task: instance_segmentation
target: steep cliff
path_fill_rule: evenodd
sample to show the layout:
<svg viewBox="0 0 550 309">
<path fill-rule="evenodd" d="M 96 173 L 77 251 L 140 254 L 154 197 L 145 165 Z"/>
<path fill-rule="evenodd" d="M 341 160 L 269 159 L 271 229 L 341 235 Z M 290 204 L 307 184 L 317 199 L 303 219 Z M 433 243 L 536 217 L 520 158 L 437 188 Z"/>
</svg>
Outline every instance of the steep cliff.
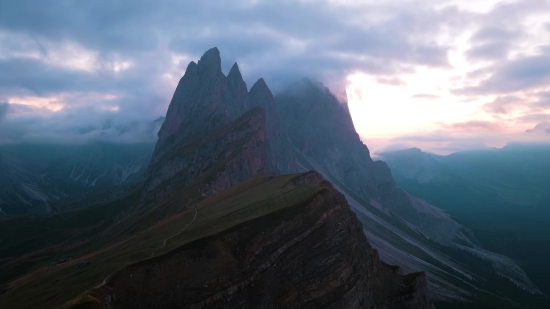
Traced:
<svg viewBox="0 0 550 309">
<path fill-rule="evenodd" d="M 370 246 L 362 231 L 362 226 L 351 210 L 344 197 L 317 173 L 311 172 L 292 178 L 283 188 L 291 190 L 316 183 L 323 189 L 310 200 L 243 223 L 212 236 L 197 240 L 160 257 L 130 266 L 117 274 L 101 289 L 99 298 L 103 300 L 105 308 L 149 308 L 153 307 L 202 308 L 432 308 L 427 291 L 427 281 L 424 273 L 417 273 L 404 276 L 397 274 L 397 267 L 381 263 L 377 251 Z"/>
</svg>

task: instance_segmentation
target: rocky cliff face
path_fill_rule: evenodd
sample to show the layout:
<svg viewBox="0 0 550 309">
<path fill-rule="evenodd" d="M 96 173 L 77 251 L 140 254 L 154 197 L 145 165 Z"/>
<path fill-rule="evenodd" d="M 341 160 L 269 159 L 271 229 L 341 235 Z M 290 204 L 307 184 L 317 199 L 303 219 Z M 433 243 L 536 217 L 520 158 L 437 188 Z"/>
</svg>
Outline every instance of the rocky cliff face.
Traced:
<svg viewBox="0 0 550 309">
<path fill-rule="evenodd" d="M 149 199 L 163 196 L 174 187 L 176 180 L 182 185 L 186 185 L 195 180 L 205 173 L 217 174 L 203 181 L 205 194 L 212 194 L 258 173 L 263 172 L 281 174 L 289 172 L 289 153 L 283 144 L 276 114 L 273 96 L 262 78 L 248 91 L 237 64 L 232 67 L 227 77 L 221 71 L 221 61 L 218 49 L 214 48 L 207 51 L 196 64 L 192 62 L 188 65 L 185 75 L 181 78 L 167 112 L 166 119 L 158 134 L 159 138 L 150 165 L 146 174 L 146 195 Z M 257 111 L 249 113 L 254 107 Z"/>
<path fill-rule="evenodd" d="M 173 147 L 164 151 L 162 156 L 157 156 L 156 161 L 150 164 L 149 169 L 151 173 L 146 184 L 147 192 L 153 192 L 150 197 L 162 198 L 176 188 L 185 186 L 202 176 L 202 193 L 209 196 L 257 174 L 264 172 L 266 161 L 265 113 L 263 109 L 255 108 L 245 113 L 240 117 L 226 125 L 221 127 L 207 135 L 198 135 L 181 142 Z"/>
<path fill-rule="evenodd" d="M 100 292 L 106 308 L 149 308 L 153 307 L 202 308 L 432 308 L 427 291 L 427 282 L 424 272 L 403 276 L 398 274 L 397 267 L 384 264 L 379 260 L 377 251 L 370 246 L 362 231 L 362 226 L 350 209 L 345 198 L 317 173 L 312 172 L 292 181 L 287 186 L 296 187 L 317 181 L 326 189 L 305 204 L 288 208 L 237 226 L 218 235 L 196 241 L 164 256 L 128 267 L 114 277 Z"/>
</svg>

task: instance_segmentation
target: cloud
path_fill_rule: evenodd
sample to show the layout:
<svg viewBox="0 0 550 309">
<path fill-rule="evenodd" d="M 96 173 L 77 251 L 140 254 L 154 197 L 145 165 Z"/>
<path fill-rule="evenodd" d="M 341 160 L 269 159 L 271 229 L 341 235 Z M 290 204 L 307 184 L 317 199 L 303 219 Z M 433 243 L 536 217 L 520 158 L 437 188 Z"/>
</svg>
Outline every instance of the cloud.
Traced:
<svg viewBox="0 0 550 309">
<path fill-rule="evenodd" d="M 376 79 L 376 82 L 383 84 L 394 86 L 408 86 L 406 85 L 408 84 L 401 79 L 396 77 L 390 78 L 380 77 Z"/>
<path fill-rule="evenodd" d="M 15 116 L 0 122 L 0 143 L 51 143 L 60 144 L 69 143 L 82 144 L 95 141 L 104 141 L 120 143 L 133 143 L 152 142 L 156 141 L 156 135 L 163 121 L 133 120 L 122 117 L 116 117 L 112 112 L 95 110 L 91 108 L 81 108 L 65 110 L 55 113 L 43 108 L 17 104 L 10 104 L 10 109 Z M 47 117 L 35 116 L 40 113 L 49 115 Z M 87 122 L 81 122 L 82 118 L 87 118 Z"/>
<path fill-rule="evenodd" d="M 497 132 L 501 131 L 503 129 L 502 125 L 496 122 L 480 120 L 470 120 L 470 121 L 451 123 L 453 124 L 447 124 L 441 123 L 440 125 L 443 130 L 454 131 L 465 131 L 469 133 L 476 133 L 480 131 L 484 131 Z"/>
<path fill-rule="evenodd" d="M 411 98 L 416 99 L 414 98 L 423 99 L 428 99 L 433 100 L 439 98 L 440 98 L 440 96 L 431 94 L 423 93 L 421 94 L 416 94 L 411 96 Z"/>
<path fill-rule="evenodd" d="M 413 86 L 406 76 L 427 70 L 471 72 L 441 89 L 422 88 L 411 93 L 413 98 L 438 99 L 437 104 L 449 99 L 448 93 L 462 97 L 453 99 L 474 102 L 481 96 L 518 97 L 522 102 L 508 103 L 491 98 L 481 110 L 496 115 L 507 115 L 523 106 L 532 114 L 545 114 L 547 99 L 525 91 L 542 92 L 550 79 L 548 54 L 544 48 L 549 42 L 538 40 L 539 51 L 527 53 L 517 47 L 530 45 L 532 31 L 522 25 L 539 24 L 548 30 L 550 23 L 528 23 L 529 18 L 549 8 L 546 1 L 533 0 L 497 3 L 487 9 L 478 9 L 470 4 L 453 1 L 290 1 L 223 0 L 214 2 L 194 0 L 184 1 L 168 0 L 157 6 L 147 0 L 117 1 L 56 1 L 22 0 L 4 2 L 0 11 L 0 101 L 10 103 L 10 115 L 2 121 L 3 140 L 12 142 L 44 139 L 71 142 L 106 136 L 122 136 L 126 129 L 150 122 L 164 114 L 177 83 L 189 61 L 198 59 L 205 50 L 217 45 L 222 55 L 222 66 L 226 73 L 233 63 L 238 62 L 248 86 L 262 76 L 275 93 L 289 83 L 307 76 L 322 80 L 336 94 L 344 91 L 348 76 L 357 73 L 367 74 L 379 84 L 396 86 L 395 91 Z M 467 67 L 460 67 L 456 53 L 464 57 Z"/>
<path fill-rule="evenodd" d="M 510 110 L 519 105 L 524 105 L 522 99 L 516 96 L 511 95 L 507 96 L 499 96 L 493 101 L 482 106 L 484 110 L 494 114 L 507 114 Z"/>
<path fill-rule="evenodd" d="M 478 45 L 470 49 L 466 52 L 466 56 L 470 59 L 477 60 L 497 60 L 502 59 L 506 57 L 509 49 L 509 43 L 503 42 L 492 42 Z"/>
<path fill-rule="evenodd" d="M 489 26 L 477 30 L 471 37 L 470 40 L 474 42 L 486 42 L 503 41 L 507 41 L 512 39 L 517 38 L 522 34 L 516 30 L 518 29 L 513 30 L 503 29 L 501 25 L 500 27 Z"/>
<path fill-rule="evenodd" d="M 492 73 L 489 78 L 481 81 L 479 85 L 454 90 L 455 94 L 468 95 L 476 95 L 503 94 L 529 90 L 543 86 L 547 86 L 550 82 L 550 55 L 539 55 L 537 56 L 526 56 L 492 67 Z"/>
<path fill-rule="evenodd" d="M 530 129 L 528 129 L 524 132 L 529 133 L 538 133 L 543 132 L 548 134 L 549 132 L 550 134 L 550 122 L 544 122 L 546 123 L 541 123 L 537 124 L 534 128 Z"/>
</svg>

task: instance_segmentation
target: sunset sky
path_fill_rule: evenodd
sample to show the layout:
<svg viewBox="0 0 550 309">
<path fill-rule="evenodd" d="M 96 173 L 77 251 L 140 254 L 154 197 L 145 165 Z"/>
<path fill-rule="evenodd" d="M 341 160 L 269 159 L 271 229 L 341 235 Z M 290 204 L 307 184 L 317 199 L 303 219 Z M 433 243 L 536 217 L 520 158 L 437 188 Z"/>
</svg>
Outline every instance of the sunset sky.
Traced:
<svg viewBox="0 0 550 309">
<path fill-rule="evenodd" d="M 81 143 L 97 139 L 118 142 L 154 141 L 155 136 L 146 130 L 150 122 L 164 115 L 176 85 L 189 61 L 197 60 L 204 51 L 215 46 L 219 48 L 225 73 L 236 60 L 248 85 L 262 76 L 274 92 L 281 91 L 292 82 L 306 76 L 320 80 L 342 99 L 346 96 L 355 126 L 365 144 L 374 152 L 415 146 L 431 152 L 443 154 L 461 150 L 502 146 L 509 142 L 550 142 L 550 1 L 430 1 L 252 1 L 16 1 L 0 0 L 0 143 L 42 142 L 47 143 Z"/>
</svg>

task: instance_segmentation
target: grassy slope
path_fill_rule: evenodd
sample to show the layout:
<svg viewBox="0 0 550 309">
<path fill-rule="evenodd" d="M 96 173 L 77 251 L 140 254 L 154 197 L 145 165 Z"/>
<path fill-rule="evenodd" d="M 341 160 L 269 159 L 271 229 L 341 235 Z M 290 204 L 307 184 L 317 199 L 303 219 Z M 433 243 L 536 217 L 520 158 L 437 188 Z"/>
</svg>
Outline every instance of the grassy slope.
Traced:
<svg viewBox="0 0 550 309">
<path fill-rule="evenodd" d="M 121 233 L 128 237 L 113 237 L 101 247 L 96 247 L 94 251 L 79 256 L 72 261 L 52 269 L 45 267 L 37 269 L 7 284 L 8 291 L 0 296 L 0 303 L 9 308 L 46 308 L 62 304 L 80 295 L 127 265 L 162 255 L 194 240 L 213 235 L 246 221 L 251 220 L 290 206 L 301 204 L 319 193 L 322 188 L 316 183 L 296 188 L 283 188 L 295 175 L 288 175 L 271 179 L 265 176 L 258 176 L 211 197 L 196 203 L 188 195 L 176 194 L 168 201 L 144 215 L 133 225 Z M 152 225 L 146 224 L 153 222 L 165 208 L 175 208 L 174 204 L 178 204 L 181 211 Z M 87 260 L 91 265 L 82 269 L 72 269 L 74 261 Z M 98 207 L 85 210 L 89 212 L 94 210 L 102 214 Z M 78 216 L 82 212 L 73 212 L 71 216 Z M 148 228 L 140 231 L 139 226 Z"/>
</svg>

